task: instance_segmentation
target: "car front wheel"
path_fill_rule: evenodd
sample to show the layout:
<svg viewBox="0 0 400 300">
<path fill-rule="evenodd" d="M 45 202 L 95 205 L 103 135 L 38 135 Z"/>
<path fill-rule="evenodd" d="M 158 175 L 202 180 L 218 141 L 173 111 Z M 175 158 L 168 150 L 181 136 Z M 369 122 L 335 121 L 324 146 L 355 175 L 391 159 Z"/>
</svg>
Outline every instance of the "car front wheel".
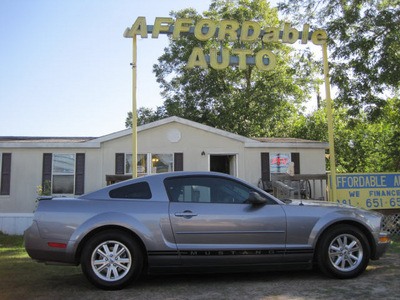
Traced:
<svg viewBox="0 0 400 300">
<path fill-rule="evenodd" d="M 101 232 L 90 239 L 83 248 L 81 259 L 81 266 L 84 274 L 91 283 L 100 288 L 110 290 L 121 289 L 139 276 L 141 272 L 143 264 L 143 257 L 142 252 L 138 244 L 135 240 L 124 233 L 112 230 Z"/>
<path fill-rule="evenodd" d="M 317 261 L 320 268 L 325 274 L 338 278 L 344 279 L 356 277 L 364 271 L 368 264 L 370 256 L 370 249 L 366 236 L 357 228 L 350 225 L 338 225 L 328 230 L 322 237 L 317 250 Z"/>
</svg>

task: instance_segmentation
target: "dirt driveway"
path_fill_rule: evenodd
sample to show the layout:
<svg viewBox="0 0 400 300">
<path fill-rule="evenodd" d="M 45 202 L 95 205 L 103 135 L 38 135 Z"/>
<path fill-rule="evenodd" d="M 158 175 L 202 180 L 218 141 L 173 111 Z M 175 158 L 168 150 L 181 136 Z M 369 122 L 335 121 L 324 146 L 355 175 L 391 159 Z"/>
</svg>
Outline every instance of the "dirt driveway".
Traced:
<svg viewBox="0 0 400 300">
<path fill-rule="evenodd" d="M 262 273 L 219 274 L 207 275 L 168 275 L 148 277 L 120 291 L 100 291 L 91 286 L 80 273 L 69 276 L 52 276 L 50 284 L 54 284 L 58 287 L 51 294 L 39 299 L 58 298 L 58 291 L 70 288 L 69 299 L 146 299 L 150 300 L 211 299 L 236 299 L 240 300 L 247 299 L 255 300 L 268 299 L 360 299 L 399 299 L 400 293 L 400 253 L 388 253 L 381 260 L 372 262 L 364 274 L 356 279 L 348 280 L 342 280 L 330 279 L 315 271 L 278 272 Z M 62 293 L 63 298 L 67 295 Z"/>
<path fill-rule="evenodd" d="M 370 299 L 379 300 L 400 298 L 400 237 L 395 238 L 386 255 L 378 261 L 371 261 L 366 271 L 357 278 L 349 280 L 340 280 L 328 278 L 316 271 L 248 273 L 200 275 L 164 275 L 147 277 L 119 291 L 105 291 L 97 289 L 87 282 L 79 267 L 72 267 L 50 266 L 38 263 L 29 258 L 23 246 L 22 236 L 8 236 L 0 234 L 0 300 L 41 299 L 82 299 L 89 300 L 93 299 L 122 300 L 128 299 L 151 300 L 181 300 L 214 299 L 218 300 L 229 299 L 247 300 L 280 299 L 358 299 L 365 300 Z"/>
</svg>

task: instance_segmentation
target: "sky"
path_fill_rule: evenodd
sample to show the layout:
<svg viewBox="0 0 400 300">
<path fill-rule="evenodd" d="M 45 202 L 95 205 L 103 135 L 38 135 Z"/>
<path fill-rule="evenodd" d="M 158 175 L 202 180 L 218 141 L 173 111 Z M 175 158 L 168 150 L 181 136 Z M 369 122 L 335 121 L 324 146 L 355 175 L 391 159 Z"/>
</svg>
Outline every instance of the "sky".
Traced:
<svg viewBox="0 0 400 300">
<path fill-rule="evenodd" d="M 170 12 L 192 7 L 201 13 L 208 9 L 212 0 L 149 0 L 145 1 L 133 0 L 0 0 L 0 136 L 64 136 L 97 137 L 125 129 L 125 121 L 128 111 L 132 111 L 132 39 L 123 37 L 124 30 L 132 25 L 139 16 L 145 16 L 148 25 L 153 25 L 156 17 L 168 17 Z M 158 39 L 151 39 L 150 34 L 148 39 L 137 38 L 137 107 L 155 108 L 164 104 L 160 94 L 161 90 L 152 71 L 154 65 L 168 43 L 167 35 L 160 35 Z"/>
<path fill-rule="evenodd" d="M 155 17 L 168 17 L 170 11 L 193 7 L 200 13 L 207 10 L 211 1 L 175 0 L 149 0 L 145 1 L 131 0 L 0 0 L 0 136 L 84 136 L 97 137 L 124 129 L 127 112 L 132 110 L 132 39 L 122 37 L 125 29 L 132 26 L 138 16 L 145 16 L 149 25 L 153 25 Z M 159 39 L 146 39 L 138 38 L 137 71 L 137 107 L 155 107 L 163 105 L 159 86 L 152 71 L 152 67 L 168 45 L 167 35 L 160 35 Z"/>
</svg>

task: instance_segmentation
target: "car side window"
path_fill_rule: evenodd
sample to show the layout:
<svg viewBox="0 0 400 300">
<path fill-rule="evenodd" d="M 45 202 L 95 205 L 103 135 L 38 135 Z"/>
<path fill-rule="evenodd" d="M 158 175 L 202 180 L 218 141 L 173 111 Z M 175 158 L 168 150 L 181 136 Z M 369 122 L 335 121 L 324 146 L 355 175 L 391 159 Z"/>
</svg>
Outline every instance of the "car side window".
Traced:
<svg viewBox="0 0 400 300">
<path fill-rule="evenodd" d="M 189 202 L 212 203 L 238 203 L 236 204 L 244 203 L 249 197 L 250 192 L 255 190 L 239 182 L 225 178 L 214 177 L 210 176 L 196 176 L 192 177 L 181 177 L 169 178 L 165 180 L 165 185 L 171 202 Z"/>
<path fill-rule="evenodd" d="M 141 183 L 137 183 L 124 186 L 114 189 L 109 192 L 109 196 L 112 198 L 127 199 L 150 199 L 152 196 L 150 188 L 147 182 L 139 182 Z"/>
</svg>

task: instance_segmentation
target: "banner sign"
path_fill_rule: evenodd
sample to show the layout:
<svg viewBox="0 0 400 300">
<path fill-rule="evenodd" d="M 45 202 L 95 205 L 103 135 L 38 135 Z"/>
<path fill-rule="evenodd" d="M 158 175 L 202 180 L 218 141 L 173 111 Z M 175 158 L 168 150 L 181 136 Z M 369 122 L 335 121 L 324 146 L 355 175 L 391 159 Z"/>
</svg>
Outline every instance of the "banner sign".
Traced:
<svg viewBox="0 0 400 300">
<path fill-rule="evenodd" d="M 400 208 L 400 173 L 349 173 L 347 174 L 342 173 L 336 174 L 337 202 L 340 203 L 370 209 L 393 209 Z M 329 183 L 331 178 L 329 175 Z"/>
<path fill-rule="evenodd" d="M 194 19 L 181 18 L 175 19 L 167 17 L 159 17 L 155 18 L 154 25 L 147 25 L 146 17 L 138 17 L 132 27 L 125 30 L 124 37 L 129 37 L 140 36 L 146 39 L 150 33 L 152 38 L 158 38 L 159 34 L 170 34 L 174 40 L 179 39 L 181 35 L 193 34 L 198 41 L 207 41 L 212 38 L 219 42 L 228 42 L 233 43 L 237 41 L 244 43 L 252 43 L 260 39 L 263 43 L 276 43 L 280 41 L 284 43 L 292 44 L 299 40 L 303 44 L 307 44 L 309 40 L 316 45 L 324 45 L 327 41 L 327 34 L 325 30 L 318 29 L 311 33 L 309 24 L 304 24 L 301 32 L 294 28 L 292 28 L 290 23 L 285 23 L 282 30 L 275 27 L 262 27 L 258 22 L 252 21 L 245 21 L 241 24 L 235 20 L 222 20 L 217 22 L 210 19 L 201 19 L 194 25 Z M 256 65 L 259 70 L 264 71 L 269 71 L 274 69 L 276 65 L 276 55 L 271 51 L 263 48 L 255 53 L 250 49 L 246 48 L 239 48 L 221 47 L 220 51 L 215 48 L 209 49 L 209 52 L 206 56 L 202 47 L 194 47 L 187 63 L 187 68 L 191 69 L 195 67 L 199 67 L 203 69 L 208 69 L 208 63 L 213 69 L 220 70 L 224 69 L 231 65 L 238 65 L 240 70 L 245 70 L 248 65 Z"/>
</svg>

